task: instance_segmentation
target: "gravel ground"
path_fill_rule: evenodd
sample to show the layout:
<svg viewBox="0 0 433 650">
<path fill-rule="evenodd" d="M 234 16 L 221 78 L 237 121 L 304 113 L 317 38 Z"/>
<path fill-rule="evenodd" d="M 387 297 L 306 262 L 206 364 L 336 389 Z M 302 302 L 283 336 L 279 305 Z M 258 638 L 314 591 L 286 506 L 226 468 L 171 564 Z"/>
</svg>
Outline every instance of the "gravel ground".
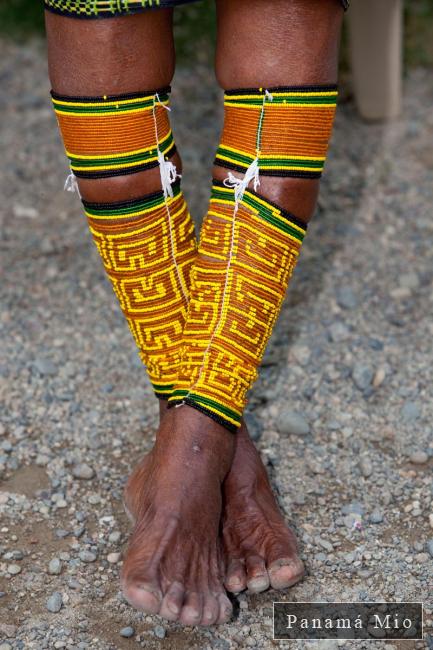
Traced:
<svg viewBox="0 0 433 650">
<path fill-rule="evenodd" d="M 426 627 L 432 627 L 433 505 L 432 480 L 433 457 L 432 350 L 433 270 L 433 77 L 417 70 L 406 80 L 404 117 L 387 126 L 361 124 L 350 101 L 342 101 L 320 202 L 292 286 L 249 405 L 250 425 L 284 509 L 297 530 L 309 576 L 284 597 L 294 600 L 424 600 Z M 136 648 L 272 648 L 271 605 L 282 596 L 274 592 L 238 598 L 234 622 L 210 631 L 177 626 L 133 611 L 119 593 L 118 574 L 129 527 L 119 499 L 126 474 L 152 444 L 157 407 L 80 212 L 79 198 L 62 190 L 67 168 L 50 107 L 42 42 L 35 41 L 20 47 L 0 42 L 1 219 L 0 476 L 0 650 L 57 648 L 106 650 Z M 208 173 L 219 126 L 212 75 L 205 67 L 177 72 L 173 117 L 185 164 L 185 189 L 197 218 L 205 211 L 209 185 Z M 372 648 L 365 642 L 289 642 L 291 648 Z M 417 643 L 378 642 L 378 648 L 433 648 L 433 636 Z"/>
</svg>

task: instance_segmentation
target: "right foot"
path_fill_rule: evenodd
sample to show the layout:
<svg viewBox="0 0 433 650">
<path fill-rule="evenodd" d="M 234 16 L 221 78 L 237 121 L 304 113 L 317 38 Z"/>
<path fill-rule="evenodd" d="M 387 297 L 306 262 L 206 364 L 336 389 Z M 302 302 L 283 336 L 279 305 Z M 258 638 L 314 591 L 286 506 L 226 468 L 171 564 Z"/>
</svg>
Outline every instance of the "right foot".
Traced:
<svg viewBox="0 0 433 650">
<path fill-rule="evenodd" d="M 208 625 L 227 622 L 232 615 L 232 606 L 225 593 L 223 560 L 218 538 L 221 513 L 221 485 L 231 465 L 235 436 L 205 416 L 187 406 L 177 409 L 170 409 L 162 421 L 154 448 L 140 463 L 128 480 L 124 494 L 125 507 L 134 521 L 134 526 L 122 568 L 121 580 L 124 596 L 132 606 L 150 614 L 157 614 L 171 621 L 179 621 L 186 625 Z"/>
</svg>

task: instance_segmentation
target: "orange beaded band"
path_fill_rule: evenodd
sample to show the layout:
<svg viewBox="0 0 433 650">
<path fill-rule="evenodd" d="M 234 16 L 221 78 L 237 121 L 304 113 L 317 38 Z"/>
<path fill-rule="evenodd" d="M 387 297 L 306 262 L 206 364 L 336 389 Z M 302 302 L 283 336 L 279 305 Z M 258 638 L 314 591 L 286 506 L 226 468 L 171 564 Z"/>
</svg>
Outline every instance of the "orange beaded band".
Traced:
<svg viewBox="0 0 433 650">
<path fill-rule="evenodd" d="M 334 118 L 338 93 L 336 86 L 301 86 L 264 89 L 246 89 L 225 91 L 225 119 L 221 143 L 217 151 L 215 164 L 230 169 L 245 172 L 257 157 L 260 175 L 269 175 L 314 178 L 320 177 L 323 170 Z M 259 133 L 260 148 L 256 147 Z"/>
</svg>

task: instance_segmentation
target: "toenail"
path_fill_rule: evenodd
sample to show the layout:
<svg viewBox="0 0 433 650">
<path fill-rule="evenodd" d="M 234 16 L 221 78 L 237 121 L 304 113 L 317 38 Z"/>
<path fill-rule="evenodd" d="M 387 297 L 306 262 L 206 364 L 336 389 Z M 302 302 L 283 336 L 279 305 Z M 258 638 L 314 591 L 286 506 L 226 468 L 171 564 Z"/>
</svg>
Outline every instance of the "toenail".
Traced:
<svg viewBox="0 0 433 650">
<path fill-rule="evenodd" d="M 174 614 L 178 614 L 180 610 L 179 606 L 173 603 L 174 604 L 168 604 L 168 609 Z"/>
</svg>

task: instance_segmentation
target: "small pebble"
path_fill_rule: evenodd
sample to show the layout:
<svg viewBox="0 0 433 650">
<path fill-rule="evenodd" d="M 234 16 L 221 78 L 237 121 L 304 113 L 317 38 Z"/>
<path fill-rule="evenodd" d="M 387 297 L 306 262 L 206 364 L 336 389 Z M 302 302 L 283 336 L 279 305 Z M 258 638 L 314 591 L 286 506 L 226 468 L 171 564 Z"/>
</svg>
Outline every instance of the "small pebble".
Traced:
<svg viewBox="0 0 433 650">
<path fill-rule="evenodd" d="M 433 538 L 426 542 L 426 549 L 427 551 L 433 559 Z"/>
<path fill-rule="evenodd" d="M 373 373 L 372 369 L 364 364 L 358 363 L 354 365 L 352 372 L 352 378 L 355 385 L 359 390 L 364 391 L 372 384 L 373 378 Z"/>
<path fill-rule="evenodd" d="M 332 324 L 329 328 L 329 336 L 332 342 L 338 343 L 346 341 L 350 336 L 350 331 L 345 324 L 341 322 L 337 322 Z"/>
<path fill-rule="evenodd" d="M 12 646 L 8 643 L 6 642 L 2 642 L 4 643 L 0 643 L 0 650 L 12 650 Z"/>
<path fill-rule="evenodd" d="M 420 409 L 418 405 L 414 402 L 408 401 L 403 406 L 401 410 L 401 414 L 402 418 L 405 422 L 410 422 L 414 421 L 420 417 Z"/>
<path fill-rule="evenodd" d="M 300 413 L 289 410 L 283 410 L 279 415 L 277 421 L 277 428 L 280 433 L 288 435 L 296 435 L 301 436 L 308 435 L 310 431 L 310 427 L 306 419 Z"/>
<path fill-rule="evenodd" d="M 110 543 L 114 543 L 114 544 L 119 542 L 121 538 L 121 533 L 118 531 L 113 531 L 109 536 L 108 538 Z"/>
<path fill-rule="evenodd" d="M 62 607 L 63 603 L 62 593 L 58 592 L 54 592 L 48 599 L 46 603 L 46 607 L 49 612 L 55 613 L 59 612 Z"/>
<path fill-rule="evenodd" d="M 80 464 L 75 466 L 72 470 L 72 475 L 73 473 L 74 478 L 88 480 L 94 477 L 95 472 L 93 468 L 86 464 Z"/>
<path fill-rule="evenodd" d="M 120 561 L 121 553 L 115 552 L 112 553 L 109 553 L 107 556 L 107 561 L 111 564 L 115 564 Z"/>
<path fill-rule="evenodd" d="M 410 462 L 414 464 L 423 464 L 427 463 L 428 459 L 428 454 L 423 451 L 414 451 L 410 456 Z"/>
<path fill-rule="evenodd" d="M 87 550 L 84 550 L 79 553 L 79 557 L 82 562 L 86 563 L 90 563 L 95 562 L 97 558 L 96 554 L 92 552 Z"/>
<path fill-rule="evenodd" d="M 336 296 L 337 304 L 344 309 L 348 310 L 353 309 L 357 307 L 358 301 L 356 296 L 351 287 L 347 286 L 342 286 L 337 289 Z"/>
<path fill-rule="evenodd" d="M 129 627 L 125 627 L 120 630 L 120 636 L 125 637 L 123 638 L 128 638 L 132 637 L 135 633 L 135 631 L 133 627 L 127 626 Z"/>
<path fill-rule="evenodd" d="M 57 373 L 57 368 L 51 360 L 45 359 L 36 359 L 33 365 L 34 369 L 42 376 L 55 376 Z"/>
<path fill-rule="evenodd" d="M 419 287 L 420 281 L 418 275 L 414 272 L 409 272 L 400 275 L 399 279 L 399 283 L 401 287 L 412 290 Z"/>
<path fill-rule="evenodd" d="M 369 518 L 370 522 L 373 524 L 377 524 L 382 523 L 384 518 L 382 513 L 379 511 L 376 510 L 372 512 Z"/>
<path fill-rule="evenodd" d="M 432 529 L 433 529 L 433 514 L 432 512 L 429 516 L 429 524 Z"/>
<path fill-rule="evenodd" d="M 386 376 L 386 372 L 384 368 L 383 367 L 379 367 L 376 371 L 373 378 L 372 384 L 374 388 L 378 388 L 382 385 L 384 381 Z"/>
<path fill-rule="evenodd" d="M 10 575 L 16 575 L 20 573 L 21 573 L 22 568 L 19 565 L 15 564 L 10 564 L 9 566 L 8 564 L 7 570 Z"/>
<path fill-rule="evenodd" d="M 166 636 L 166 628 L 160 625 L 156 625 L 158 626 L 155 626 L 154 631 L 155 636 L 160 639 L 164 639 Z"/>
<path fill-rule="evenodd" d="M 373 467 L 371 462 L 370 460 L 366 458 L 362 458 L 359 464 L 362 475 L 366 478 L 367 478 L 371 475 L 373 471 Z"/>
<path fill-rule="evenodd" d="M 333 546 L 331 542 L 320 537 L 316 538 L 316 543 L 326 550 L 326 551 L 331 552 L 333 551 Z"/>
<path fill-rule="evenodd" d="M 62 569 L 62 564 L 59 558 L 53 558 L 50 562 L 48 568 L 48 573 L 52 575 L 58 575 L 60 574 Z"/>
<path fill-rule="evenodd" d="M 245 420 L 250 436 L 253 441 L 258 442 L 260 439 L 263 432 L 263 425 L 259 419 L 255 414 L 251 413 L 245 413 Z"/>
</svg>

